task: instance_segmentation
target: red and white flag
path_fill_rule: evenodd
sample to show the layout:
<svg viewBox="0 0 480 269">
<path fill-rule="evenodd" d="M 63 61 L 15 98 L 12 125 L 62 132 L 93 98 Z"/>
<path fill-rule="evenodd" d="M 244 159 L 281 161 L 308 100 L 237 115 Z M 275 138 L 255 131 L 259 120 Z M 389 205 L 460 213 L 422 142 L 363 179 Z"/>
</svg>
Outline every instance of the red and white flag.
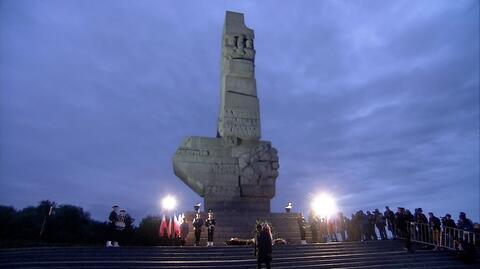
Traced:
<svg viewBox="0 0 480 269">
<path fill-rule="evenodd" d="M 168 229 L 166 220 L 165 215 L 163 215 L 161 223 L 159 230 L 159 236 L 162 237 L 164 236 L 165 230 L 167 227 Z"/>
<path fill-rule="evenodd" d="M 174 224 L 175 234 L 176 236 L 180 236 L 180 223 L 181 225 L 180 220 L 181 214 L 179 214 L 176 218 L 174 214 L 175 226 Z"/>
<path fill-rule="evenodd" d="M 168 228 L 167 235 L 168 233 L 168 238 L 171 238 L 172 234 L 172 218 L 174 217 L 170 217 L 169 220 Z"/>
</svg>

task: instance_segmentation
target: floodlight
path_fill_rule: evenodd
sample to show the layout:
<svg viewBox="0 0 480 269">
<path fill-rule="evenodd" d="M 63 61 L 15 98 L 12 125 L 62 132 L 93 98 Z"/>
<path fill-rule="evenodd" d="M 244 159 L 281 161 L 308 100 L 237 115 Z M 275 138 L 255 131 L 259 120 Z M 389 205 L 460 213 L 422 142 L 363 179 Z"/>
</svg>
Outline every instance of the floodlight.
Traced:
<svg viewBox="0 0 480 269">
<path fill-rule="evenodd" d="M 333 215 L 337 212 L 337 208 L 335 200 L 330 194 L 326 193 L 322 193 L 315 197 L 311 203 L 311 207 L 314 212 L 317 216 L 324 217 L 328 218 Z"/>
</svg>

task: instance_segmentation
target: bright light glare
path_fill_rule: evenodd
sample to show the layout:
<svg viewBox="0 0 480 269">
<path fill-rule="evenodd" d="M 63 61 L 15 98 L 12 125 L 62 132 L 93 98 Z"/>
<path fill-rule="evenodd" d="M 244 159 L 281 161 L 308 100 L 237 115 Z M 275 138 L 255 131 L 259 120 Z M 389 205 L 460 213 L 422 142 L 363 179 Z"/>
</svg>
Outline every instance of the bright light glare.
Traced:
<svg viewBox="0 0 480 269">
<path fill-rule="evenodd" d="M 326 193 L 322 193 L 314 198 L 311 204 L 311 207 L 315 214 L 320 217 L 324 217 L 328 218 L 333 215 L 337 212 L 337 208 L 335 200 L 330 194 Z"/>
<path fill-rule="evenodd" d="M 162 203 L 162 207 L 167 210 L 172 210 L 174 209 L 176 205 L 176 201 L 174 197 L 170 195 L 169 195 L 164 198 L 163 197 Z"/>
</svg>

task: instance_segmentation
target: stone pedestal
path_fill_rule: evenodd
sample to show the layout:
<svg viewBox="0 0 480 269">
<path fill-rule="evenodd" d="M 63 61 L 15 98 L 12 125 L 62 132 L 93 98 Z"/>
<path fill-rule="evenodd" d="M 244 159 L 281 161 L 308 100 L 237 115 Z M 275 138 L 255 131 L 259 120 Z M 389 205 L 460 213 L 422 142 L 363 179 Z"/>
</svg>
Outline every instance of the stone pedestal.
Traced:
<svg viewBox="0 0 480 269">
<path fill-rule="evenodd" d="M 288 213 L 246 214 L 224 213 L 215 214 L 216 223 L 214 237 L 214 245 L 223 245 L 228 240 L 234 237 L 241 239 L 250 239 L 255 237 L 255 228 L 257 220 L 270 222 L 273 227 L 273 232 L 274 238 L 284 238 L 288 243 L 295 244 L 300 244 L 300 232 L 298 220 L 302 217 L 300 213 Z M 195 212 L 186 212 L 185 216 L 190 227 L 187 242 L 188 245 L 193 245 L 195 240 L 192 223 L 195 215 Z M 207 237 L 207 230 L 204 226 L 202 229 L 201 241 L 201 245 L 206 245 Z M 202 212 L 201 215 L 204 220 L 207 218 L 207 214 Z"/>
</svg>

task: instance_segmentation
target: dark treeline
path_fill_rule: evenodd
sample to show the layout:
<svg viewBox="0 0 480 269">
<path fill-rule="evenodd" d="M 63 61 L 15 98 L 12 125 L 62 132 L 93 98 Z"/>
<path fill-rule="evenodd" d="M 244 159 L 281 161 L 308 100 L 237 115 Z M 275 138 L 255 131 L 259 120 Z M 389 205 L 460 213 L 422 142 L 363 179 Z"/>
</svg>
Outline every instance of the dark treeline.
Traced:
<svg viewBox="0 0 480 269">
<path fill-rule="evenodd" d="M 92 219 L 89 213 L 84 211 L 81 207 L 65 204 L 56 206 L 53 202 L 46 200 L 41 202 L 36 206 L 31 206 L 18 210 L 10 206 L 0 206 L 0 247 L 34 246 L 35 245 L 103 245 L 107 239 L 108 230 L 108 226 L 106 222 L 102 222 Z M 147 216 L 139 223 L 138 227 L 134 227 L 130 233 L 126 233 L 122 243 L 133 245 L 157 245 L 168 244 L 164 239 L 159 238 L 158 233 L 161 221 L 160 216 Z M 51 208 L 53 209 L 49 215 Z"/>
</svg>

